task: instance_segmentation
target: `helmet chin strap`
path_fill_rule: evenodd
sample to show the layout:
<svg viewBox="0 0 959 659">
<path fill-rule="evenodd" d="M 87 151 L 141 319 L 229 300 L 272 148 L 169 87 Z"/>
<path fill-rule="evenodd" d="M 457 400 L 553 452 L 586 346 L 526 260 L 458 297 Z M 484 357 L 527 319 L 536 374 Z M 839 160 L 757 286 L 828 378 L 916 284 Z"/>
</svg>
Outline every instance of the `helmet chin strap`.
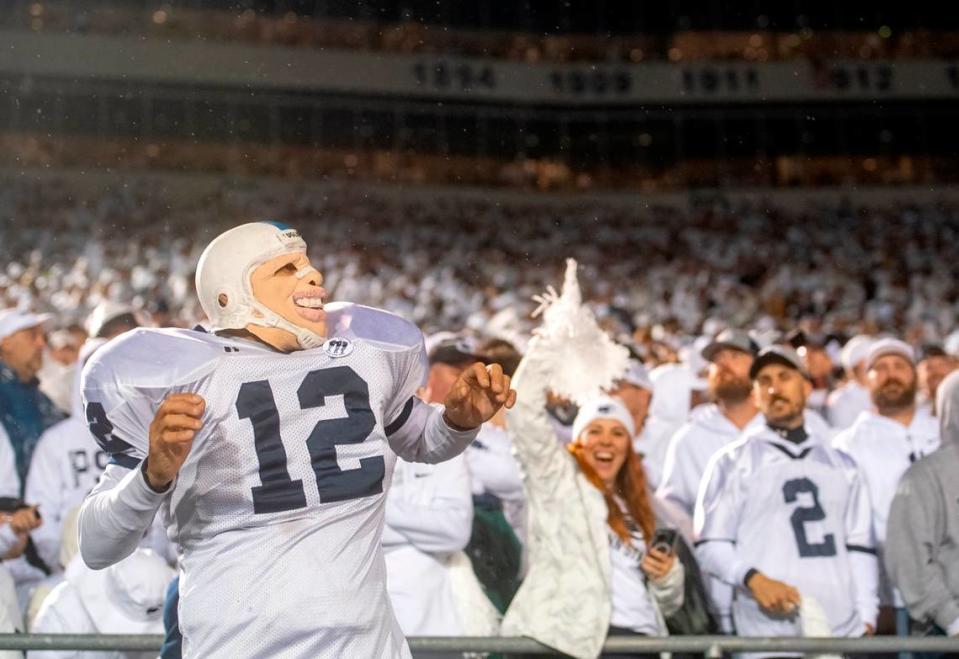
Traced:
<svg viewBox="0 0 959 659">
<path fill-rule="evenodd" d="M 317 333 L 295 324 L 289 321 L 260 303 L 253 298 L 249 305 L 261 314 L 263 318 L 251 318 L 249 323 L 266 328 L 278 328 L 289 332 L 294 335 L 301 349 L 309 349 L 321 347 L 327 339 Z"/>
</svg>

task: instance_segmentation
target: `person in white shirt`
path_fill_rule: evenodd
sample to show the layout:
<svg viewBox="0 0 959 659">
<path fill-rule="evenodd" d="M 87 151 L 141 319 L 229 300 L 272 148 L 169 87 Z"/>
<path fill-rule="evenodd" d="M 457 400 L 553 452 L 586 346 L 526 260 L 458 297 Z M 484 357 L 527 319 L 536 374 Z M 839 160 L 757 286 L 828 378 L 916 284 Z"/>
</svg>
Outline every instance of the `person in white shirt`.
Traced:
<svg viewBox="0 0 959 659">
<path fill-rule="evenodd" d="M 702 355 L 709 363 L 707 374 L 708 394 L 714 402 L 693 410 L 689 421 L 677 431 L 670 441 L 666 456 L 662 481 L 657 491 L 657 496 L 674 504 L 686 515 L 688 529 L 692 528 L 692 517 L 702 477 L 710 458 L 717 452 L 735 440 L 745 428 L 763 424 L 763 420 L 752 399 L 749 373 L 758 347 L 746 333 L 738 330 L 726 329 L 702 350 Z"/>
<path fill-rule="evenodd" d="M 63 571 L 59 560 L 64 521 L 80 506 L 84 498 L 95 486 L 110 460 L 109 455 L 99 447 L 88 427 L 84 412 L 79 384 L 80 370 L 95 350 L 105 343 L 105 339 L 90 339 L 83 345 L 78 363 L 71 416 L 48 429 L 41 437 L 34 452 L 27 478 L 25 492 L 27 499 L 37 505 L 45 523 L 32 534 L 39 553 L 47 565 L 56 572 Z"/>
<path fill-rule="evenodd" d="M 874 409 L 861 414 L 853 426 L 836 436 L 834 446 L 851 456 L 862 471 L 869 489 L 872 511 L 872 522 L 878 551 L 881 559 L 886 536 L 886 526 L 891 503 L 902 475 L 910 465 L 936 450 L 940 445 L 939 424 L 934 417 L 916 408 L 917 380 L 913 349 L 901 340 L 887 338 L 875 341 L 866 359 L 867 378 Z M 884 606 L 901 609 L 900 619 L 905 613 L 901 598 L 894 592 L 885 575 L 881 573 L 880 598 Z M 903 619 L 900 624 L 905 625 L 908 619 Z"/>
<path fill-rule="evenodd" d="M 704 478 L 695 513 L 698 558 L 703 570 L 734 588 L 733 616 L 737 633 L 743 636 L 859 636 L 874 631 L 878 611 L 877 582 L 878 568 L 873 539 L 868 491 L 853 460 L 831 447 L 827 438 L 805 422 L 805 404 L 813 386 L 798 354 L 791 347 L 775 345 L 762 349 L 751 368 L 754 396 L 766 420 L 765 425 L 746 431 L 741 439 L 714 456 Z"/>
<path fill-rule="evenodd" d="M 104 570 L 91 570 L 77 555 L 67 568 L 66 579 L 55 588 L 44 602 L 31 628 L 31 633 L 46 634 L 159 634 L 163 632 L 162 611 L 166 590 L 176 573 L 162 559 L 149 550 L 139 549 L 128 557 Z M 149 659 L 156 656 L 156 652 L 114 651 L 95 652 L 83 651 L 29 651 L 29 659 Z"/>
<path fill-rule="evenodd" d="M 829 423 L 837 430 L 841 431 L 851 426 L 862 412 L 869 410 L 872 404 L 866 376 L 865 361 L 873 341 L 871 337 L 864 335 L 858 335 L 853 337 L 844 345 L 840 354 L 840 360 L 847 378 L 843 385 L 829 394 L 826 406 L 826 413 Z"/>
<path fill-rule="evenodd" d="M 652 488 L 656 489 L 662 481 L 666 455 L 672 438 L 688 421 L 694 393 L 699 384 L 691 369 L 686 364 L 668 363 L 657 366 L 649 372 L 650 385 L 654 393 L 649 406 L 649 411 L 641 432 L 634 441 L 634 447 L 643 457 L 643 463 Z"/>
<path fill-rule="evenodd" d="M 469 476 L 463 456 L 458 456 L 439 464 L 414 463 L 398 460 L 394 471 L 392 485 L 387 497 L 382 545 L 387 568 L 387 588 L 395 615 L 404 634 L 408 636 L 430 636 L 491 635 L 497 632 L 496 612 L 483 595 L 470 564 L 463 551 L 470 539 L 473 519 L 473 508 Z M 473 581 L 472 587 L 463 588 L 463 579 Z"/>
</svg>

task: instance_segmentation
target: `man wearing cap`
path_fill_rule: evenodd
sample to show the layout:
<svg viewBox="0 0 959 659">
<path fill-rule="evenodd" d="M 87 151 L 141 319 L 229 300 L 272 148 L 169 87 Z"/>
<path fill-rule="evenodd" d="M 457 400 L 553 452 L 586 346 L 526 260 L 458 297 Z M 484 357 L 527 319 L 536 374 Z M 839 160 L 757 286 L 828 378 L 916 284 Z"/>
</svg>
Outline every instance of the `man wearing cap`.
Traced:
<svg viewBox="0 0 959 659">
<path fill-rule="evenodd" d="M 753 399 L 765 417 L 765 424 L 745 431 L 741 439 L 717 453 L 707 470 L 695 511 L 697 556 L 704 571 L 736 589 L 732 610 L 737 633 L 743 636 L 860 636 L 873 630 L 877 615 L 877 562 L 874 548 L 867 488 L 853 460 L 832 448 L 824 435 L 805 422 L 806 402 L 813 386 L 797 352 L 788 346 L 773 345 L 760 351 L 750 369 Z"/>
<path fill-rule="evenodd" d="M 826 412 L 829 423 L 837 430 L 843 430 L 851 426 L 861 413 L 870 409 L 871 402 L 864 363 L 873 340 L 867 335 L 856 335 L 844 345 L 840 354 L 840 359 L 847 378 L 843 385 L 830 393 L 827 399 Z"/>
<path fill-rule="evenodd" d="M 48 320 L 47 316 L 24 312 L 14 308 L 0 311 L 0 423 L 5 429 L 15 453 L 17 470 L 21 483 L 25 478 L 34 448 L 45 430 L 62 419 L 63 415 L 48 397 L 40 391 L 37 375 L 42 365 L 43 349 L 45 345 L 43 324 Z"/>
<path fill-rule="evenodd" d="M 715 453 L 735 440 L 745 428 L 763 424 L 750 394 L 751 385 L 748 373 L 758 347 L 745 332 L 727 328 L 702 350 L 702 355 L 709 363 L 707 374 L 708 393 L 713 402 L 694 411 L 689 421 L 677 431 L 670 441 L 666 456 L 662 481 L 656 495 L 672 502 L 689 516 L 690 524 L 700 484 L 708 462 Z"/>
<path fill-rule="evenodd" d="M 864 475 L 870 494 L 874 532 L 881 558 L 886 536 L 886 527 L 890 506 L 900 478 L 911 464 L 936 450 L 940 444 L 938 423 L 934 417 L 916 408 L 917 380 L 914 353 L 911 347 L 900 339 L 884 338 L 873 343 L 865 362 L 868 385 L 874 409 L 862 413 L 852 426 L 835 437 L 834 445 L 854 459 Z M 881 599 L 883 606 L 903 607 L 902 599 L 893 590 L 885 576 L 881 575 Z M 905 624 L 904 618 L 899 621 L 899 627 Z"/>
</svg>

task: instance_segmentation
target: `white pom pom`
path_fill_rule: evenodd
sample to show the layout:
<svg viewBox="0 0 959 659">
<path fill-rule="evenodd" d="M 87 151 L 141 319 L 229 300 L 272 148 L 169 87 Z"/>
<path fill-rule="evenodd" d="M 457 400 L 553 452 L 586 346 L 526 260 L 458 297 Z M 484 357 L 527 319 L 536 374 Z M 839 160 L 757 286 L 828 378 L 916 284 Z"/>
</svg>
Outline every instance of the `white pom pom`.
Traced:
<svg viewBox="0 0 959 659">
<path fill-rule="evenodd" d="M 581 404 L 610 386 L 627 371 L 629 356 L 628 350 L 612 341 L 599 327 L 592 312 L 583 305 L 577 278 L 577 262 L 568 258 L 562 293 L 558 296 L 551 286 L 545 294 L 534 298 L 540 305 L 533 316 L 543 314 L 543 324 L 534 332 L 537 337 L 537 352 L 551 367 L 550 389 Z"/>
</svg>

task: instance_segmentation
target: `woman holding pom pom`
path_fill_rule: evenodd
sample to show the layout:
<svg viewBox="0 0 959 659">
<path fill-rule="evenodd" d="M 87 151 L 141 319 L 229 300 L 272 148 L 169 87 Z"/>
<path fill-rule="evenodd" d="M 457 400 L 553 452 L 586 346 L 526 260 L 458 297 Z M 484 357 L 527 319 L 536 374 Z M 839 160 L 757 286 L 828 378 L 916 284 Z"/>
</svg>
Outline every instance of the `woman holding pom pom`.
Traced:
<svg viewBox="0 0 959 659">
<path fill-rule="evenodd" d="M 503 634 L 528 636 L 571 656 L 585 659 L 598 656 L 607 636 L 626 635 L 667 636 L 665 618 L 683 606 L 684 569 L 668 542 L 662 543 L 640 459 L 632 449 L 633 421 L 623 404 L 599 393 L 624 372 L 629 355 L 602 333 L 588 309 L 581 305 L 574 264 L 570 261 L 562 296 L 552 293 L 543 300 L 544 324 L 536 333 L 514 379 L 518 402 L 508 416 L 515 452 L 522 466 L 529 509 L 529 573 L 504 617 Z M 581 404 L 573 428 L 573 440 L 566 449 L 557 441 L 545 409 L 547 390 L 569 397 Z M 643 656 L 624 653 L 606 657 Z"/>
</svg>

